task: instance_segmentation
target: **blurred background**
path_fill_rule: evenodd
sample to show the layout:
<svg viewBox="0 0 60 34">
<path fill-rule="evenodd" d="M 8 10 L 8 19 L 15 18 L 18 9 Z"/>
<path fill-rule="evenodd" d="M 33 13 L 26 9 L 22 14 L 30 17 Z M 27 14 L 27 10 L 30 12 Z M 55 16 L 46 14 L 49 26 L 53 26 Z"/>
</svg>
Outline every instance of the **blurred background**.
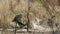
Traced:
<svg viewBox="0 0 60 34">
<path fill-rule="evenodd" d="M 38 19 L 43 20 L 38 23 L 42 24 L 45 28 L 45 26 L 49 27 L 45 24 L 48 22 L 48 18 L 49 19 L 53 20 L 51 21 L 55 23 L 52 24 L 57 24 L 58 26 L 57 25 L 58 30 L 60 30 L 60 0 L 0 0 L 0 27 L 2 30 L 2 32 L 5 32 L 1 34 L 7 34 L 7 28 L 8 29 L 14 29 L 14 28 L 16 24 L 17 23 L 12 22 L 12 21 L 15 17 L 17 15 L 21 14 L 22 16 L 21 21 L 20 19 L 21 23 L 25 24 L 23 23 L 26 23 L 28 21 L 27 16 L 29 17 L 30 25 L 31 27 L 32 25 L 32 21 L 35 21 L 33 20 Z M 13 33 L 12 33 L 8 32 L 8 34 L 15 34 Z M 60 31 L 58 31 L 58 33 L 56 34 L 59 34 Z M 36 33 L 30 33 L 33 34 L 38 34 Z M 52 34 L 50 33 L 45 33 L 48 34 Z M 26 14 L 29 13 L 29 15 Z M 55 27 L 54 25 L 53 27 Z M 41 34 L 43 34 L 42 32 Z M 17 25 L 17 27 L 18 27 L 18 26 Z M 28 33 L 27 32 L 27 34 L 28 34 Z M 40 33 L 39 32 L 39 34 L 40 34 Z"/>
</svg>

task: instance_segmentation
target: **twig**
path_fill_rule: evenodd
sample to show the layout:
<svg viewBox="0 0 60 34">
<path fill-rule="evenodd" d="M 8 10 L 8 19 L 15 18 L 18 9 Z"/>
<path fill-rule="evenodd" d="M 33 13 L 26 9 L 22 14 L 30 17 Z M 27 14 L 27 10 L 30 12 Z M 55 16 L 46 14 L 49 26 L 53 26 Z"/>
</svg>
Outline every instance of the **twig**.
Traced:
<svg viewBox="0 0 60 34">
<path fill-rule="evenodd" d="M 14 34 L 16 34 L 16 30 L 17 22 L 15 26 L 15 30 Z"/>
</svg>

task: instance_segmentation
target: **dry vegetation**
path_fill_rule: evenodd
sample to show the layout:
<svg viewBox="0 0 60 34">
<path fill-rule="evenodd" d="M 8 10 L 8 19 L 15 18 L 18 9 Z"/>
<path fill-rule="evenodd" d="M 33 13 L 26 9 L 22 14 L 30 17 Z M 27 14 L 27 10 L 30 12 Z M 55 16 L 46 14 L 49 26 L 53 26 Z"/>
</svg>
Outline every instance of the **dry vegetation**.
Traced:
<svg viewBox="0 0 60 34">
<path fill-rule="evenodd" d="M 32 0 L 28 2 L 28 0 L 0 0 L 0 26 L 3 26 L 5 28 L 11 28 L 10 24 L 11 26 L 10 22 L 11 24 L 13 19 L 16 15 L 21 14 L 23 15 L 21 19 L 21 22 L 25 23 L 27 20 L 26 15 L 27 17 L 27 12 L 29 12 L 29 17 L 30 21 L 35 19 L 36 17 L 43 20 L 47 20 L 53 18 L 51 17 L 55 16 L 52 20 L 56 23 L 58 24 L 59 30 L 60 28 L 60 6 L 58 1 L 60 0 Z M 30 7 L 30 10 L 28 10 L 28 7 Z M 28 5 L 28 3 L 29 3 L 29 4 Z M 13 25 L 13 27 L 14 27 L 14 26 Z"/>
</svg>

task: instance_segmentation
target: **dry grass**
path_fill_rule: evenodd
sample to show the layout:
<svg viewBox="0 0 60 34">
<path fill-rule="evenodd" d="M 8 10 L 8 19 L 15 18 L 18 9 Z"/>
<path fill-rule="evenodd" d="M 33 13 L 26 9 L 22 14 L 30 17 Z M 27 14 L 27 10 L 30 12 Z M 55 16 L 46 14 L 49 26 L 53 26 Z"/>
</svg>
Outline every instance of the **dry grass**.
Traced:
<svg viewBox="0 0 60 34">
<path fill-rule="evenodd" d="M 20 2 L 17 2 L 17 0 L 0 0 L 0 23 L 2 24 L 0 26 L 3 26 L 7 28 L 9 28 L 9 26 L 8 25 L 10 25 L 10 23 L 12 23 L 12 21 L 14 17 L 19 14 L 22 14 L 23 16 L 22 15 L 21 22 L 23 22 L 23 23 L 27 21 L 26 15 L 27 16 L 27 10 L 28 10 L 28 0 L 22 0 Z M 59 13 L 60 11 L 59 12 L 58 11 L 56 11 L 58 9 L 58 7 L 56 7 L 57 9 L 55 10 L 52 9 L 55 8 L 55 6 L 58 6 L 56 1 L 54 2 L 54 0 L 52 1 L 52 3 L 51 3 L 51 0 L 50 3 L 49 2 L 47 2 L 47 0 L 44 1 L 44 0 L 40 1 L 39 0 L 37 1 L 37 0 L 35 0 L 34 2 L 31 2 L 30 6 L 31 6 L 30 11 L 28 11 L 29 12 L 29 18 L 30 18 L 30 20 L 32 20 L 35 19 L 37 16 L 39 19 L 47 20 L 48 18 L 51 18 L 50 13 L 53 15 L 55 15 L 54 19 L 53 20 L 60 26 L 60 16 L 59 16 Z M 47 7 L 49 8 L 47 9 Z M 46 6 L 48 6 L 46 7 Z M 60 8 L 59 9 L 60 10 Z M 48 13 L 48 12 L 50 12 Z M 5 24 L 3 25 L 3 24 Z M 59 6 L 60 7 L 60 6 Z M 56 12 L 57 12 L 57 13 Z M 8 26 L 8 27 L 7 26 Z"/>
</svg>

